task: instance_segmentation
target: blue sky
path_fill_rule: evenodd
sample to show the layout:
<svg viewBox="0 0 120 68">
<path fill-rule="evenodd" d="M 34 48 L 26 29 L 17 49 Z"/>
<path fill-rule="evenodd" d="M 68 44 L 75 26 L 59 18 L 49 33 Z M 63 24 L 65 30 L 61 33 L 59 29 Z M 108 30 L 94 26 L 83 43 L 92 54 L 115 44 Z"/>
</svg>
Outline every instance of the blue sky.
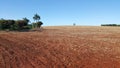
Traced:
<svg viewBox="0 0 120 68">
<path fill-rule="evenodd" d="M 120 24 L 120 0 L 0 0 L 0 18 L 9 19 L 21 19 L 25 17 L 26 17 L 31 20 L 32 23 L 33 21 L 33 17 L 35 13 L 38 13 L 41 17 L 41 21 L 43 21 L 45 27 L 46 26 L 63 25 L 73 25 L 71 24 L 76 23 L 78 25 L 98 25 L 112 23 L 116 24 Z"/>
</svg>

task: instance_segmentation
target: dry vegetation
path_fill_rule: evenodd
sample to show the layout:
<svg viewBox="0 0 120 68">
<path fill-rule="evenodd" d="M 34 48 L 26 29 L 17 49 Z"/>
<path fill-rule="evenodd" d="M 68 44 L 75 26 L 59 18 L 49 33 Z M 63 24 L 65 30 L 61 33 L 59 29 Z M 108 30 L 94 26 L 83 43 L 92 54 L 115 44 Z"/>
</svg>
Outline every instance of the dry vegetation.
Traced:
<svg viewBox="0 0 120 68">
<path fill-rule="evenodd" d="M 120 68 L 120 27 L 88 27 L 68 26 L 70 27 L 64 26 L 59 26 L 55 27 L 44 27 L 44 30 L 41 32 L 38 31 L 34 32 L 0 32 L 0 68 Z"/>
</svg>

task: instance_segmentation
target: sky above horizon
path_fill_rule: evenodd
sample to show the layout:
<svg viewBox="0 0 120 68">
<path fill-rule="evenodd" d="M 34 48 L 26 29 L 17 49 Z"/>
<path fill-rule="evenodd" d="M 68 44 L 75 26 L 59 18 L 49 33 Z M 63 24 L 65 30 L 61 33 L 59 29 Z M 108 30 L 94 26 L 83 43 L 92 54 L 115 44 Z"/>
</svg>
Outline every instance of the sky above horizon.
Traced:
<svg viewBox="0 0 120 68">
<path fill-rule="evenodd" d="M 9 19 L 16 19 L 14 20 L 25 18 L 23 17 L 27 17 L 31 22 L 35 21 L 33 19 L 34 14 L 38 13 L 41 17 L 41 20 L 44 24 L 44 26 L 48 26 L 63 25 L 73 25 L 73 23 L 76 23 L 76 25 L 83 25 L 98 26 L 102 24 L 120 24 L 120 0 L 1 0 L 0 9 L 0 18 Z"/>
</svg>

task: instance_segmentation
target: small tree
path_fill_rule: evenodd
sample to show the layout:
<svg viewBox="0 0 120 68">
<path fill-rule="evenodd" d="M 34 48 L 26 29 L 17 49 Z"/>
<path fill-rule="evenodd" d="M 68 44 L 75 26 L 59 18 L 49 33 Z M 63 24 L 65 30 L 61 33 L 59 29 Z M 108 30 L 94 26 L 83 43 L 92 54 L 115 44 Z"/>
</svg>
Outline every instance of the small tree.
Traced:
<svg viewBox="0 0 120 68">
<path fill-rule="evenodd" d="M 74 24 L 73 22 L 73 26 L 76 26 L 75 22 Z"/>
<path fill-rule="evenodd" d="M 25 18 L 22 19 L 25 21 L 26 21 L 26 25 L 29 25 L 27 24 L 31 21 L 25 17 Z"/>
<path fill-rule="evenodd" d="M 33 18 L 35 22 L 34 24 L 33 22 L 33 28 L 40 28 L 43 23 L 40 21 L 41 17 L 37 14 L 35 14 Z"/>
<path fill-rule="evenodd" d="M 33 18 L 37 23 L 40 19 L 41 19 L 39 15 L 36 13 Z"/>
<path fill-rule="evenodd" d="M 39 28 L 40 28 L 43 23 L 40 21 L 36 23 L 38 29 Z"/>
</svg>

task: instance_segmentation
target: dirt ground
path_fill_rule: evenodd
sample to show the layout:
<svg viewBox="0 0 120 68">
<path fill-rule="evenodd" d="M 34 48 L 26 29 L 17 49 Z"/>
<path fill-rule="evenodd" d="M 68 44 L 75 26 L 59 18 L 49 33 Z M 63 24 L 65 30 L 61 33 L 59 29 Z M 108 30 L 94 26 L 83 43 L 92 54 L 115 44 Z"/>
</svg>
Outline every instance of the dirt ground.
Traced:
<svg viewBox="0 0 120 68">
<path fill-rule="evenodd" d="M 23 32 L 0 32 L 0 68 L 120 68 L 120 27 L 103 27 L 97 26 L 99 27 L 93 26 L 94 27 L 82 26 L 52 26 L 50 27 L 43 27 L 44 29 L 43 31 Z"/>
</svg>

